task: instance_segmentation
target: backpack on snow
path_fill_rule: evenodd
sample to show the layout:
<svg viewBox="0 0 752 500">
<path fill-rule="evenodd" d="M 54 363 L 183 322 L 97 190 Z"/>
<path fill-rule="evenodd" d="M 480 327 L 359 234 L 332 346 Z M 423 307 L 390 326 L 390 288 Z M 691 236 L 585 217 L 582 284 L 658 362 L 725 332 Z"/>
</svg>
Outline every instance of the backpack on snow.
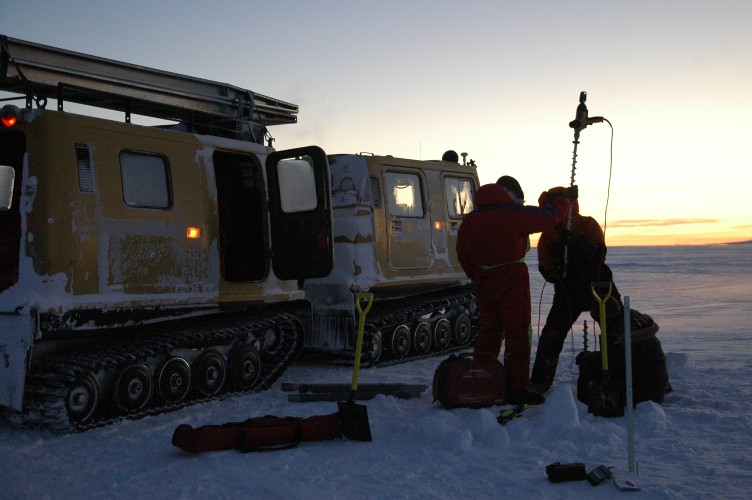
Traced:
<svg viewBox="0 0 752 500">
<path fill-rule="evenodd" d="M 484 355 L 469 353 L 463 353 L 458 355 L 453 354 L 439 364 L 433 378 L 433 396 L 434 402 L 438 401 L 443 408 L 449 409 L 461 407 L 480 408 L 502 404 L 505 398 L 507 382 L 504 368 L 501 362 L 495 357 L 489 354 Z"/>
<path fill-rule="evenodd" d="M 649 315 L 631 309 L 631 317 L 633 404 L 650 400 L 662 404 L 665 394 L 671 390 L 665 356 L 660 342 L 656 336 L 659 327 Z M 626 394 L 626 372 L 623 313 L 607 324 L 609 378 L 620 384 L 623 390 L 622 394 Z M 575 358 L 580 369 L 577 384 L 577 399 L 588 405 L 591 385 L 602 379 L 602 357 L 600 351 L 583 351 Z"/>
</svg>

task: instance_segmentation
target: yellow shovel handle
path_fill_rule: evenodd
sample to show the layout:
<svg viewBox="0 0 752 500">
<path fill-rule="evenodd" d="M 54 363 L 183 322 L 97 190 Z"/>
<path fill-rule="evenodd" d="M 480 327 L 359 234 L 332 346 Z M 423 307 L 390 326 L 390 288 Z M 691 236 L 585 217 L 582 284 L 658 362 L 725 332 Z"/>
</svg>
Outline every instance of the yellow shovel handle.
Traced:
<svg viewBox="0 0 752 500">
<path fill-rule="evenodd" d="M 355 353 L 354 368 L 351 389 L 353 397 L 357 389 L 360 363 L 361 357 L 366 315 L 371 308 L 373 303 L 374 294 L 369 292 L 357 292 L 355 295 L 355 303 L 359 316 Z M 367 304 L 364 310 L 361 304 L 362 301 L 367 301 Z"/>
<path fill-rule="evenodd" d="M 606 303 L 611 296 L 612 290 L 612 283 L 608 281 L 608 291 L 604 298 L 601 298 L 596 291 L 596 285 L 603 285 L 603 283 L 591 283 L 591 289 L 592 293 L 599 305 L 599 321 L 601 332 L 601 344 L 602 366 L 603 371 L 608 372 L 607 334 L 606 323 Z"/>
</svg>

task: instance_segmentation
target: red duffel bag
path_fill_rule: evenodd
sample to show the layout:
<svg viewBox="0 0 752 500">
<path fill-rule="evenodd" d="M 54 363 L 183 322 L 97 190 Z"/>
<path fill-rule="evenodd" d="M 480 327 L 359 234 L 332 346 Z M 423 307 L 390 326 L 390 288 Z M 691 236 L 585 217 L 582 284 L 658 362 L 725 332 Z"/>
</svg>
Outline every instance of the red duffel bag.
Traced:
<svg viewBox="0 0 752 500">
<path fill-rule="evenodd" d="M 439 364 L 433 379 L 433 396 L 434 402 L 438 401 L 443 408 L 450 409 L 460 407 L 479 408 L 502 404 L 506 395 L 507 380 L 503 365 L 497 358 L 489 354 L 462 353 L 458 355 L 453 354 Z"/>
<path fill-rule="evenodd" d="M 306 441 L 319 441 L 340 438 L 343 434 L 341 413 L 337 412 L 333 414 L 308 417 L 286 417 L 268 416 L 252 418 L 242 422 L 232 422 L 220 425 L 208 425 L 196 428 L 186 424 L 180 425 L 175 429 L 172 439 L 172 445 L 192 453 L 233 449 L 237 449 L 243 452 L 276 450 L 290 448 Z"/>
</svg>

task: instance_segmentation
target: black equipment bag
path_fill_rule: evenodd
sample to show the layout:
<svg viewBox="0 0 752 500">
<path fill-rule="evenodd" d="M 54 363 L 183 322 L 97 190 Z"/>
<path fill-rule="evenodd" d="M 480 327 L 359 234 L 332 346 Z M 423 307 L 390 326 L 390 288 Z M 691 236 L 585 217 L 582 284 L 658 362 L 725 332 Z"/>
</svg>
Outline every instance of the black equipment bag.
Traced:
<svg viewBox="0 0 752 500">
<path fill-rule="evenodd" d="M 434 374 L 432 391 L 434 402 L 438 401 L 443 408 L 449 409 L 461 407 L 480 408 L 502 404 L 506 395 L 507 383 L 505 371 L 501 362 L 495 356 L 488 354 L 484 355 L 469 353 L 463 353 L 458 355 L 453 354 L 439 364 Z"/>
<path fill-rule="evenodd" d="M 656 336 L 659 327 L 650 316 L 635 310 L 631 310 L 633 404 L 650 400 L 661 404 L 666 393 L 671 391 L 670 387 L 665 355 L 660 342 Z M 607 324 L 608 354 L 608 377 L 615 384 L 620 384 L 623 390 L 622 394 L 626 394 L 626 366 L 625 359 L 623 314 Z M 579 368 L 579 375 L 577 383 L 577 396 L 579 401 L 588 405 L 591 387 L 603 378 L 602 360 L 601 351 L 583 351 L 576 357 Z"/>
</svg>

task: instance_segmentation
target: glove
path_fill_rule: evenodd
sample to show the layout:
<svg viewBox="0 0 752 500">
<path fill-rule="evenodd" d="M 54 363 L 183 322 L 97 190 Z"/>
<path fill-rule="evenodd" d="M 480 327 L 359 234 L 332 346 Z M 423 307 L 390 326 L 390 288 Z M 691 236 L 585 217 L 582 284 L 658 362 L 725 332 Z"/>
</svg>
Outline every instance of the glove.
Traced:
<svg viewBox="0 0 752 500">
<path fill-rule="evenodd" d="M 559 242 L 563 245 L 569 246 L 573 244 L 579 238 L 570 230 L 565 229 L 561 233 L 559 237 Z"/>
<path fill-rule="evenodd" d="M 574 202 L 578 199 L 578 187 L 577 185 L 573 185 L 573 186 L 566 188 L 562 195 L 566 196 L 569 199 Z"/>
</svg>

